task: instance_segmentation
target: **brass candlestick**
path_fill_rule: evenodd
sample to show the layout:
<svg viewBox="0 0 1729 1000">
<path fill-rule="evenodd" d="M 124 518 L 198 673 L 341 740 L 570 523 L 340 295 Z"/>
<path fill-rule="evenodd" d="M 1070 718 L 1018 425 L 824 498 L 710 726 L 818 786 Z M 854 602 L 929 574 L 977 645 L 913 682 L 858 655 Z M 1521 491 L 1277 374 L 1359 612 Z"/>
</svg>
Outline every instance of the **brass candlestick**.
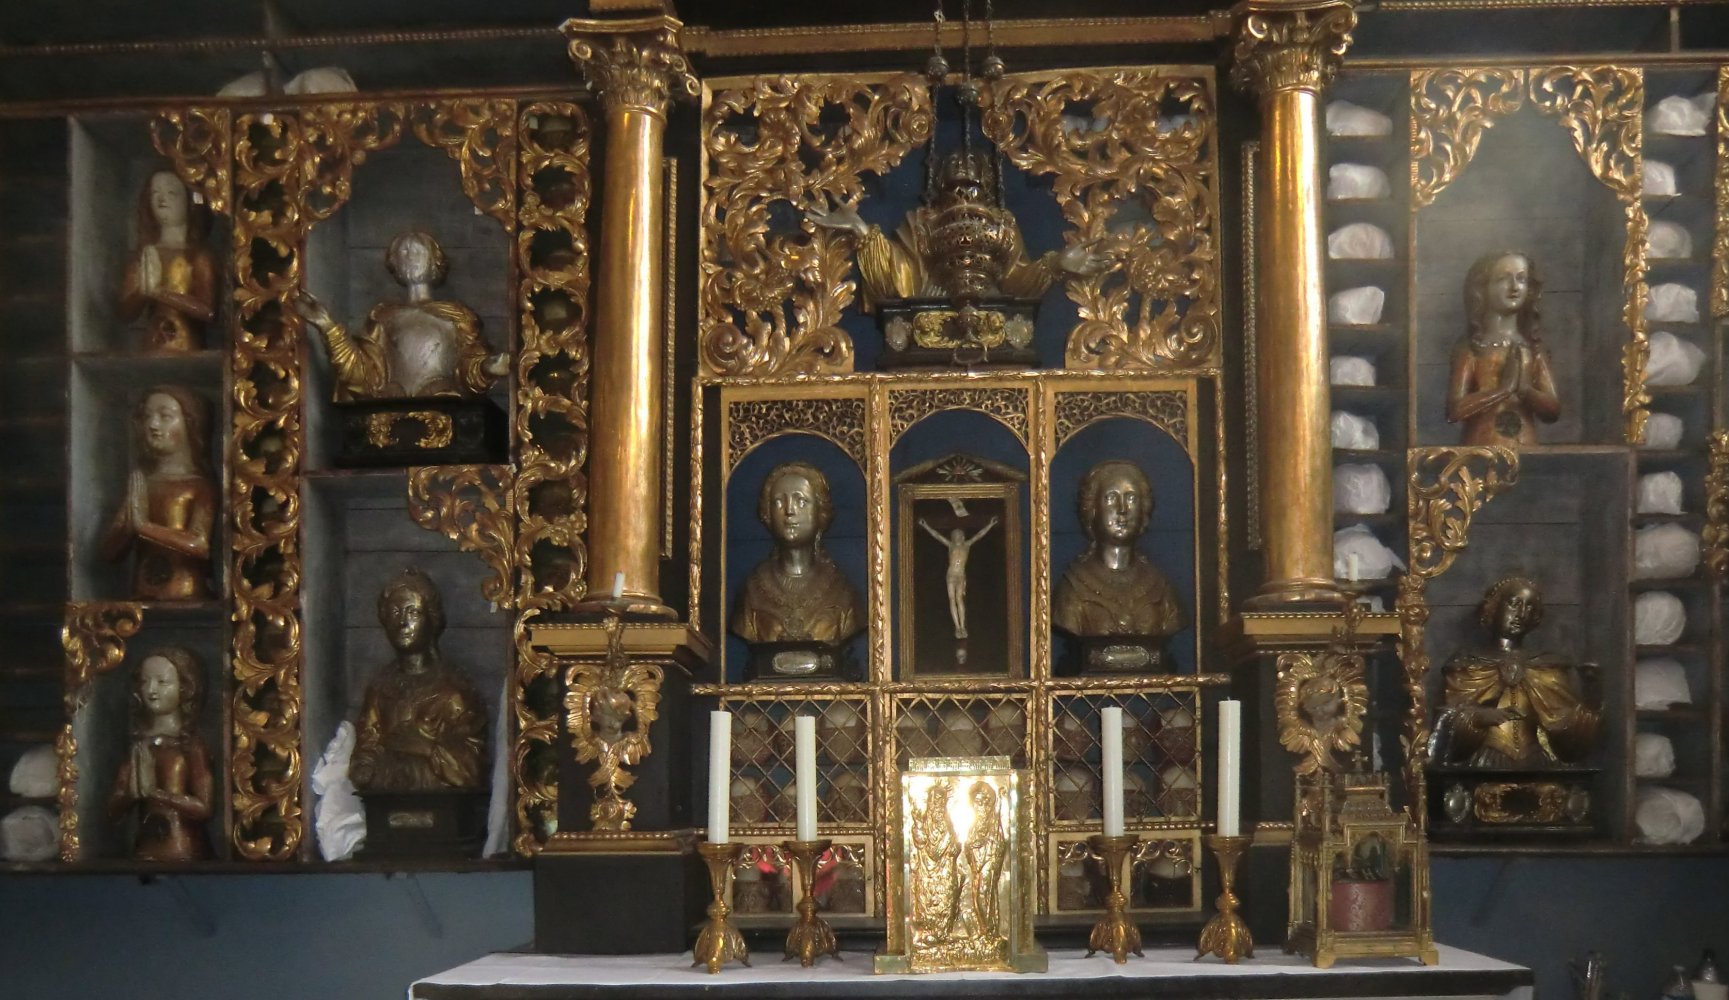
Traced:
<svg viewBox="0 0 1729 1000">
<path fill-rule="evenodd" d="M 812 966 L 820 955 L 828 954 L 839 958 L 837 940 L 828 922 L 817 915 L 818 906 L 813 891 L 815 871 L 818 861 L 830 848 L 832 840 L 823 838 L 812 840 L 787 840 L 782 842 L 783 848 L 791 855 L 800 893 L 796 907 L 798 918 L 787 936 L 784 961 L 797 956 L 804 967 Z"/>
<path fill-rule="evenodd" d="M 1142 955 L 1140 930 L 1126 915 L 1127 897 L 1122 888 L 1123 869 L 1126 858 L 1140 839 L 1137 834 L 1131 833 L 1117 836 L 1094 834 L 1088 838 L 1089 845 L 1106 869 L 1111 887 L 1105 902 L 1107 913 L 1094 925 L 1089 938 L 1087 958 L 1100 951 L 1108 951 L 1116 963 L 1124 964 L 1131 950 L 1137 957 Z"/>
<path fill-rule="evenodd" d="M 705 965 L 709 973 L 717 973 L 727 962 L 736 960 L 749 967 L 749 954 L 742 935 L 730 918 L 731 909 L 727 901 L 737 862 L 742 850 L 741 844 L 731 842 L 721 844 L 705 841 L 696 846 L 707 866 L 713 897 L 707 909 L 708 918 L 695 944 L 693 965 Z"/>
<path fill-rule="evenodd" d="M 1221 880 L 1221 892 L 1216 902 L 1217 912 L 1204 927 L 1199 939 L 1196 959 L 1210 954 L 1219 956 L 1227 963 L 1235 964 L 1242 957 L 1253 957 L 1253 942 L 1248 926 L 1237 913 L 1239 901 L 1233 890 L 1237 868 L 1253 837 L 1208 835 L 1202 838 L 1205 845 L 1216 857 Z"/>
</svg>

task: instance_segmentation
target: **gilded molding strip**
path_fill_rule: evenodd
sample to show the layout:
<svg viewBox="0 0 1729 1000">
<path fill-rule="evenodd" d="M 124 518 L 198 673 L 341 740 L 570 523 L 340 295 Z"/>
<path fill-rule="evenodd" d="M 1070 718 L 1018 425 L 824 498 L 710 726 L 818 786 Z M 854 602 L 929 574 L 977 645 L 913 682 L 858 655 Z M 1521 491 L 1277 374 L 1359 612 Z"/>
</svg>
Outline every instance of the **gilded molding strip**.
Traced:
<svg viewBox="0 0 1729 1000">
<path fill-rule="evenodd" d="M 516 222 L 515 144 L 516 110 L 514 100 L 444 100 L 417 108 L 411 126 L 416 137 L 426 145 L 443 149 L 458 165 L 463 190 L 475 207 L 496 219 L 509 232 Z"/>
<path fill-rule="evenodd" d="M 1026 388 L 1018 387 L 972 388 L 958 386 L 953 388 L 888 390 L 888 444 L 892 445 L 904 432 L 924 418 L 941 411 L 962 409 L 977 411 L 995 419 L 1013 432 L 1024 446 L 1030 448 L 1028 407 L 1029 395 Z"/>
<path fill-rule="evenodd" d="M 197 107 L 164 111 L 150 122 L 152 143 L 159 153 L 170 160 L 179 178 L 208 205 L 213 212 L 224 214 L 228 211 L 231 180 L 232 112 L 226 108 Z"/>
<path fill-rule="evenodd" d="M 1467 544 L 1472 517 L 1484 504 L 1517 482 L 1519 459 L 1517 452 L 1503 446 L 1415 447 L 1408 451 L 1407 513 L 1409 528 L 1409 574 L 1428 579 L 1447 571 Z"/>
<path fill-rule="evenodd" d="M 591 195 L 589 119 L 576 103 L 540 101 L 521 107 L 518 130 L 516 265 L 520 329 L 514 425 L 518 461 L 513 502 L 517 520 L 514 548 L 519 616 L 514 633 L 516 664 L 510 689 L 516 729 L 511 759 L 516 821 L 515 850 L 532 855 L 556 826 L 557 768 L 553 745 L 558 736 L 556 660 L 530 643 L 529 624 L 541 611 L 566 609 L 582 596 L 586 579 L 586 506 L 590 353 L 587 335 L 590 273 L 586 218 Z"/>
<path fill-rule="evenodd" d="M 688 579 L 689 587 L 687 620 L 691 631 L 702 632 L 701 598 L 704 557 L 703 539 L 704 525 L 703 495 L 706 487 L 704 471 L 704 422 L 705 396 L 700 382 L 693 382 L 691 389 L 690 429 L 690 532 L 688 538 Z"/>
<path fill-rule="evenodd" d="M 1649 356 L 1648 329 L 1644 314 L 1646 295 L 1647 218 L 1642 198 L 1642 153 L 1644 84 L 1642 68 L 1617 66 L 1557 66 L 1530 71 L 1530 93 L 1533 105 L 1544 113 L 1561 121 L 1595 177 L 1615 192 L 1625 209 L 1626 232 L 1623 256 L 1623 320 L 1631 335 L 1623 350 L 1623 406 L 1626 440 L 1635 445 L 1643 440 L 1650 400 L 1645 371 Z"/>
<path fill-rule="evenodd" d="M 1249 551 L 1260 551 L 1262 543 L 1262 532 L 1260 503 L 1258 363 L 1259 316 L 1258 312 L 1259 218 L 1257 211 L 1257 179 L 1260 167 L 1260 140 L 1250 140 L 1242 145 L 1242 225 L 1244 256 L 1244 275 L 1243 322 L 1244 356 L 1243 361 L 1244 389 L 1242 403 L 1245 415 L 1244 449 L 1245 543 Z M 1228 610 L 1221 620 L 1229 620 Z"/>
<path fill-rule="evenodd" d="M 1713 266 L 1713 280 L 1711 298 L 1711 314 L 1720 319 L 1729 318 L 1729 65 L 1719 67 L 1715 116 L 1716 140 L 1716 168 L 1715 172 L 1716 212 L 1714 237 L 1711 258 Z"/>
<path fill-rule="evenodd" d="M 1701 532 L 1701 538 L 1705 545 L 1705 562 L 1709 571 L 1721 581 L 1729 582 L 1729 430 L 1718 430 L 1713 432 L 1709 440 L 1709 466 L 1705 481 L 1706 501 L 1706 525 Z"/>
<path fill-rule="evenodd" d="M 873 80 L 834 76 L 758 77 L 733 90 L 705 91 L 703 115 L 704 162 L 699 291 L 699 359 L 704 375 L 763 376 L 846 372 L 853 369 L 852 337 L 838 325 L 843 311 L 854 299 L 853 239 L 800 221 L 790 227 L 771 225 L 771 209 L 789 210 L 793 216 L 837 203 L 855 205 L 863 196 L 862 174 L 885 174 L 931 135 L 933 118 L 927 88 L 921 77 L 905 74 Z"/>
<path fill-rule="evenodd" d="M 1067 278 L 1066 292 L 1077 305 L 1081 322 L 1069 333 L 1064 366 L 1073 369 L 1179 369 L 1218 364 L 1220 349 L 1220 286 L 1217 211 L 1216 121 L 1212 78 L 1205 70 L 1188 77 L 1157 69 L 1077 70 L 1054 76 L 1012 76 L 990 88 L 983 98 L 983 128 L 1010 161 L 1033 176 L 1050 178 L 1058 207 L 1076 231 L 1064 238 L 1068 245 L 1093 244 L 1112 265 L 1098 276 Z M 1076 127 L 1075 107 L 1090 108 L 1091 121 Z M 1161 112 L 1180 105 L 1182 118 L 1161 117 Z"/>
<path fill-rule="evenodd" d="M 401 110 L 393 105 L 346 103 L 310 107 L 295 113 L 245 113 L 236 121 L 234 214 L 235 342 L 232 352 L 233 429 L 229 446 L 232 608 L 233 735 L 230 765 L 234 846 L 248 860 L 292 860 L 303 836 L 301 727 L 302 689 L 300 478 L 306 439 L 302 420 L 301 321 L 290 305 L 303 280 L 304 241 L 314 224 L 330 217 L 351 195 L 353 167 L 369 153 L 400 140 Z"/>
<path fill-rule="evenodd" d="M 772 437 L 788 433 L 807 433 L 832 442 L 862 467 L 865 463 L 865 399 L 855 397 L 796 397 L 775 399 L 729 400 L 725 405 L 727 437 L 721 459 L 721 473 L 724 480 L 744 457 L 759 444 Z"/>
<path fill-rule="evenodd" d="M 1061 392 L 1054 394 L 1054 422 L 1055 446 L 1059 450 L 1076 434 L 1095 422 L 1116 417 L 1139 419 L 1158 427 L 1172 437 L 1195 460 L 1190 447 L 1188 421 L 1188 392 L 1181 390 Z"/>
<path fill-rule="evenodd" d="M 60 640 L 64 654 L 63 692 L 64 720 L 56 742 L 58 785 L 59 858 L 64 862 L 77 862 L 82 854 L 78 813 L 78 746 L 73 727 L 75 715 L 88 699 L 93 678 L 116 668 L 125 660 L 126 643 L 142 626 L 143 606 L 129 602 L 95 603 L 68 602 L 65 608 Z"/>
<path fill-rule="evenodd" d="M 456 542 L 460 551 L 477 554 L 492 573 L 481 583 L 482 596 L 497 607 L 513 608 L 517 594 L 513 561 L 515 554 L 515 517 L 512 469 L 503 465 L 425 466 L 409 469 L 407 490 L 409 516 L 422 528 L 436 532 Z"/>
<path fill-rule="evenodd" d="M 1412 202 L 1414 209 L 1426 206 L 1463 171 L 1475 154 L 1484 132 L 1495 124 L 1496 119 L 1510 114 L 1522 107 L 1527 73 L 1522 69 L 1505 68 L 1419 69 L 1410 75 L 1411 112 L 1410 135 Z"/>
<path fill-rule="evenodd" d="M 658 715 L 658 704 L 665 671 L 656 663 L 632 660 L 623 648 L 624 625 L 616 616 L 607 620 L 608 650 L 603 660 L 581 659 L 566 670 L 564 705 L 567 731 L 571 740 L 577 765 L 596 764 L 587 781 L 596 793 L 589 812 L 593 830 L 607 832 L 630 831 L 637 807 L 624 795 L 636 778 L 625 769 L 638 763 L 651 753 L 650 730 Z"/>
<path fill-rule="evenodd" d="M 674 555 L 673 545 L 676 511 L 675 499 L 677 432 L 675 416 L 677 412 L 676 384 L 677 375 L 678 277 L 679 164 L 676 157 L 666 155 L 663 160 L 665 190 L 664 275 L 662 321 L 663 353 L 663 422 L 664 426 L 662 483 L 663 503 L 663 521 L 661 535 L 661 558 L 670 560 Z"/>
</svg>

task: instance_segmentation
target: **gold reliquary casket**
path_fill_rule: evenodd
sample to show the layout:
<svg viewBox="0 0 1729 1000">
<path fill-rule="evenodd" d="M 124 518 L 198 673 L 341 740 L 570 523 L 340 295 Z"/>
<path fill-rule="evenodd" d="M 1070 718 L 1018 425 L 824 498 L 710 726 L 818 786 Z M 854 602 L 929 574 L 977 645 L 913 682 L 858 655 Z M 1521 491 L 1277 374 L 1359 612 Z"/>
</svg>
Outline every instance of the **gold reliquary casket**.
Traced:
<svg viewBox="0 0 1729 1000">
<path fill-rule="evenodd" d="M 888 862 L 888 934 L 885 948 L 875 959 L 876 972 L 1006 971 L 1035 972 L 1047 969 L 1047 956 L 1033 937 L 1035 875 L 1025 772 L 1013 769 L 1007 756 L 913 759 L 901 775 L 895 822 L 900 834 L 891 840 Z"/>
</svg>

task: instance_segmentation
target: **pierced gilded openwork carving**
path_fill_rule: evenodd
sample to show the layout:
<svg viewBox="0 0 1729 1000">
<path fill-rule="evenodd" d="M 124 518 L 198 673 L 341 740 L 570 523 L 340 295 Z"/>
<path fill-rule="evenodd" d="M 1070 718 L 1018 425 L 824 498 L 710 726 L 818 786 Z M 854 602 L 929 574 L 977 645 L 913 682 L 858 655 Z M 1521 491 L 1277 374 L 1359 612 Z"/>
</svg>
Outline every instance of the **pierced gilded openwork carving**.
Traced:
<svg viewBox="0 0 1729 1000">
<path fill-rule="evenodd" d="M 706 94 L 703 115 L 705 166 L 702 218 L 699 335 L 702 372 L 720 376 L 763 376 L 851 372 L 854 354 L 850 336 L 839 325 L 842 311 L 854 300 L 857 285 L 851 277 L 854 250 L 852 239 L 801 221 L 806 210 L 857 204 L 863 196 L 862 174 L 885 174 L 931 134 L 933 116 L 925 82 L 912 74 L 875 79 L 821 76 L 764 77 Z"/>
<path fill-rule="evenodd" d="M 1349 46 L 1358 20 L 1352 5 L 1344 0 L 1249 0 L 1238 8 L 1242 13 L 1235 30 L 1231 74 L 1234 86 L 1259 94 L 1288 89 L 1322 90 L 1332 81 Z"/>
<path fill-rule="evenodd" d="M 889 397 L 889 437 L 891 443 L 912 426 L 924 418 L 942 410 L 959 409 L 975 410 L 994 418 L 1014 433 L 1024 445 L 1028 443 L 1028 395 L 1025 389 L 1004 387 L 996 388 L 957 388 L 891 390 Z"/>
<path fill-rule="evenodd" d="M 59 853 L 62 861 L 77 861 L 81 852 L 78 807 L 77 741 L 73 729 L 73 717 L 90 695 L 90 683 L 96 675 L 117 669 L 125 658 L 127 640 L 137 634 L 142 624 L 143 608 L 134 602 L 108 603 L 67 603 L 61 634 L 62 649 L 65 655 L 63 684 L 64 722 L 56 741 L 58 760 L 58 799 Z"/>
<path fill-rule="evenodd" d="M 1170 76 L 1150 70 L 1074 71 L 1047 79 L 1010 77 L 985 96 L 984 129 L 1011 162 L 1034 176 L 1052 178 L 1053 192 L 1065 219 L 1076 227 L 1073 243 L 1090 243 L 1113 265 L 1098 275 L 1068 279 L 1067 294 L 1077 303 L 1081 322 L 1070 332 L 1064 362 L 1070 368 L 1138 369 L 1191 367 L 1215 362 L 1219 351 L 1219 278 L 1214 97 L 1211 78 Z M 1182 118 L 1160 117 L 1179 106 Z M 1076 108 L 1087 108 L 1077 126 Z"/>
<path fill-rule="evenodd" d="M 231 175 L 232 114 L 227 108 L 192 108 L 164 112 L 150 123 L 151 137 L 156 149 L 173 164 L 176 173 L 191 191 L 197 192 L 213 212 L 227 213 Z"/>
<path fill-rule="evenodd" d="M 1650 398 L 1644 374 L 1649 355 L 1648 327 L 1645 320 L 1647 235 L 1648 221 L 1643 202 L 1642 152 L 1644 88 L 1642 69 L 1612 66 L 1586 67 L 1561 66 L 1531 71 L 1530 92 L 1533 106 L 1562 123 L 1595 177 L 1614 192 L 1625 208 L 1626 229 L 1623 258 L 1623 320 L 1631 336 L 1623 348 L 1623 408 L 1627 442 L 1642 442 Z"/>
<path fill-rule="evenodd" d="M 1356 629 L 1365 612 L 1364 605 L 1355 602 L 1346 606 L 1344 623 L 1336 629 L 1332 647 L 1321 653 L 1286 652 L 1278 655 L 1275 703 L 1281 745 L 1301 757 L 1293 769 L 1299 774 L 1327 773 L 1339 768 L 1335 754 L 1348 754 L 1360 746 L 1368 699 L 1364 656 L 1357 650 Z"/>
<path fill-rule="evenodd" d="M 624 796 L 636 778 L 626 769 L 638 763 L 651 752 L 649 730 L 658 716 L 658 705 L 664 672 L 657 663 L 630 660 L 623 647 L 624 626 L 618 618 L 607 621 L 608 649 L 603 662 L 580 661 L 567 670 L 565 699 L 566 723 L 578 764 L 596 764 L 587 781 L 595 791 L 595 800 L 589 811 L 594 831 L 629 831 L 637 807 Z"/>
<path fill-rule="evenodd" d="M 1713 264 L 1713 279 L 1711 297 L 1711 314 L 1718 318 L 1729 317 L 1729 66 L 1723 66 L 1719 68 L 1715 121 L 1716 145 L 1717 149 L 1715 186 L 1716 196 L 1716 220 L 1711 257 Z"/>
<path fill-rule="evenodd" d="M 481 584 L 482 597 L 495 605 L 507 608 L 514 606 L 516 595 L 512 558 L 514 554 L 515 517 L 511 471 L 508 466 L 482 465 L 478 466 L 438 466 L 411 469 L 408 478 L 408 502 L 410 515 L 420 527 L 439 533 L 456 542 L 460 551 L 477 554 L 492 572 Z"/>
<path fill-rule="evenodd" d="M 1483 135 L 1498 119 L 1516 111 L 1523 105 L 1526 70 L 1510 68 L 1485 68 L 1477 69 L 1434 69 L 1413 71 L 1410 82 L 1412 108 L 1411 151 L 1412 204 L 1419 208 L 1433 203 L 1438 193 L 1454 180 L 1474 156 Z"/>
<path fill-rule="evenodd" d="M 1054 429 L 1056 446 L 1060 448 L 1074 435 L 1097 421 L 1117 417 L 1139 418 L 1159 427 L 1187 449 L 1189 445 L 1188 434 L 1189 398 L 1185 391 L 1058 392 L 1054 397 Z"/>
<path fill-rule="evenodd" d="M 516 515 L 513 564 L 518 575 L 517 607 L 526 611 L 566 609 L 582 597 L 587 569 L 586 524 L 589 377 L 591 357 L 587 336 L 590 271 L 586 220 L 591 193 L 589 165 L 590 125 L 583 107 L 568 102 L 535 102 L 522 107 L 517 132 L 518 229 L 516 235 L 520 337 L 514 417 L 518 464 L 513 502 Z M 556 811 L 557 779 L 553 748 L 558 726 L 556 663 L 552 657 L 531 647 L 524 613 L 515 630 L 517 660 L 511 689 L 517 732 L 511 760 L 517 816 L 516 850 L 532 854 L 550 829 Z"/>
<path fill-rule="evenodd" d="M 768 438 L 787 432 L 800 432 L 814 434 L 832 442 L 862 467 L 866 459 L 865 448 L 866 405 L 863 398 L 818 397 L 746 400 L 730 402 L 726 410 L 728 435 L 721 468 L 729 471 L 754 447 Z"/>
<path fill-rule="evenodd" d="M 1712 433 L 1709 444 L 1709 468 L 1705 482 L 1706 494 L 1706 525 L 1700 534 L 1706 547 L 1705 562 L 1711 573 L 1721 580 L 1729 580 L 1729 431 L 1717 430 Z"/>
<path fill-rule="evenodd" d="M 477 208 L 492 216 L 508 229 L 515 223 L 515 187 L 511 173 L 515 159 L 516 104 L 509 100 L 453 100 L 433 104 L 419 110 L 412 123 L 414 134 L 427 145 L 443 149 L 458 164 L 463 190 Z"/>
</svg>

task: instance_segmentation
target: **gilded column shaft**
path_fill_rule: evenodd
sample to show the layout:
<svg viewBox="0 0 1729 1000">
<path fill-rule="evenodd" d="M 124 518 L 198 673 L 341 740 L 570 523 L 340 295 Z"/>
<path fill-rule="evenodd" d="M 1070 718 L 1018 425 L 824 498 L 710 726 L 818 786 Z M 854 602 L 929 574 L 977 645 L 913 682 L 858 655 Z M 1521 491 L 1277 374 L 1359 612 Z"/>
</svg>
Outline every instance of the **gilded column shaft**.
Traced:
<svg viewBox="0 0 1729 1000">
<path fill-rule="evenodd" d="M 668 105 L 675 94 L 694 95 L 698 89 L 678 44 L 679 21 L 661 16 L 629 20 L 567 22 L 562 28 L 571 39 L 570 51 L 605 106 L 606 130 L 590 416 L 587 607 L 675 616 L 660 598 L 659 563 L 663 480 L 660 449 L 663 438 L 665 351 L 663 327 L 664 252 L 662 240 L 665 188 L 661 162 Z"/>
<path fill-rule="evenodd" d="M 1321 92 L 1335 75 L 1356 20 L 1351 0 L 1250 0 L 1238 7 L 1232 73 L 1235 84 L 1260 96 L 1263 160 L 1257 313 L 1259 442 L 1266 579 L 1254 603 L 1264 606 L 1337 599 L 1333 575 L 1330 401 L 1323 255 Z"/>
</svg>

